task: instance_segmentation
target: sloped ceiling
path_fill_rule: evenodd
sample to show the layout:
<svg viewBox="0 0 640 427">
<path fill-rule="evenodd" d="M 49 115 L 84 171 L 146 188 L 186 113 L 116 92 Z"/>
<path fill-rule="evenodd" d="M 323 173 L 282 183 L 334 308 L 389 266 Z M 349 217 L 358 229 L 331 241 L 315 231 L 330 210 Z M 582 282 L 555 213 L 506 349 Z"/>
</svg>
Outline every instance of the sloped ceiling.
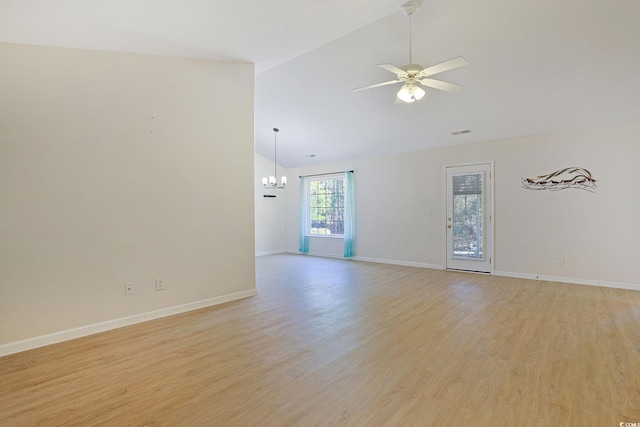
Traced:
<svg viewBox="0 0 640 427">
<path fill-rule="evenodd" d="M 392 74 L 375 66 L 383 62 L 402 66 L 408 62 L 408 20 L 400 8 L 401 1 L 381 0 L 337 2 L 333 0 L 297 2 L 288 0 L 230 2 L 215 0 L 109 0 L 0 0 L 0 41 L 9 42 L 212 59 L 248 61 L 256 63 L 255 110 L 256 151 L 273 159 L 273 127 L 278 127 L 278 163 L 290 167 L 406 151 L 640 120 L 640 2 L 629 0 L 578 0 L 523 2 L 503 0 L 425 0 L 413 18 L 413 61 L 427 66 L 463 55 L 471 65 L 434 76 L 464 86 L 456 95 L 427 88 L 427 97 L 413 104 L 393 104 L 399 86 L 388 86 L 355 93 L 350 89 L 395 78 Z M 468 129 L 472 132 L 454 137 L 451 132 Z"/>
</svg>

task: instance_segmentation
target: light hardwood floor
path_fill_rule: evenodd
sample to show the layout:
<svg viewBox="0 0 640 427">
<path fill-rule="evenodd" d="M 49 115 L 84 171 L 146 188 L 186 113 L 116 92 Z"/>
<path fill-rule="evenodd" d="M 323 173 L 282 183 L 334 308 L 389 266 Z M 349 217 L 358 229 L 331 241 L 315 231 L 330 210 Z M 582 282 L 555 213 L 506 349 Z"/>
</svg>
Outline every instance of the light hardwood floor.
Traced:
<svg viewBox="0 0 640 427">
<path fill-rule="evenodd" d="M 256 258 L 259 296 L 1 358 L 0 426 L 314 426 L 619 426 L 621 422 L 640 422 L 640 292 L 497 277 L 294 255 L 276 255 Z"/>
</svg>

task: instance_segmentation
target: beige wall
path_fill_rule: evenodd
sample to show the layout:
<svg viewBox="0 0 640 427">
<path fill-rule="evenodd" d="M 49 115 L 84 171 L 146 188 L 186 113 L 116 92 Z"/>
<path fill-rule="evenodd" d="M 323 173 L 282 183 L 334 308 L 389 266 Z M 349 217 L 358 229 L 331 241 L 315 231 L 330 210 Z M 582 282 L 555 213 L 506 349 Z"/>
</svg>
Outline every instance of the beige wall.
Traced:
<svg viewBox="0 0 640 427">
<path fill-rule="evenodd" d="M 640 145 L 637 141 L 640 123 L 631 123 L 598 128 L 465 145 L 288 170 L 289 176 L 340 170 L 355 169 L 357 221 L 356 254 L 357 258 L 412 265 L 439 267 L 444 265 L 444 247 L 443 166 L 457 163 L 494 160 L 495 164 L 495 273 L 508 275 L 627 287 L 640 289 L 640 274 L 635 264 L 640 228 L 640 197 L 636 194 L 639 181 L 637 161 L 640 156 Z M 595 193 L 575 189 L 559 191 L 532 191 L 521 188 L 520 178 L 546 174 L 567 166 L 579 166 L 589 169 L 598 181 Z M 291 179 L 292 186 L 287 195 L 287 216 L 295 219 L 299 201 L 296 179 Z M 332 241 L 309 244 L 311 251 L 341 256 L 342 246 Z M 289 221 L 287 229 L 287 251 L 297 252 L 297 222 Z M 422 216 L 424 208 L 432 210 L 433 216 Z M 558 256 L 565 256 L 565 265 L 557 264 Z M 396 243 L 396 251 L 391 250 L 391 243 Z"/>
<path fill-rule="evenodd" d="M 259 154 L 255 153 L 255 176 L 254 180 L 255 188 L 255 227 L 256 231 L 255 240 L 255 244 L 256 256 L 285 252 L 286 216 L 286 199 L 287 189 L 265 189 L 260 178 L 270 176 L 274 174 L 274 162 Z M 286 176 L 285 169 L 279 166 L 277 168 L 277 177 Z M 265 198 L 264 195 L 272 195 L 277 197 L 269 197 Z"/>
<path fill-rule="evenodd" d="M 253 149 L 253 65 L 20 45 L 0 44 L 0 208 L 0 344 L 8 343 L 173 307 L 255 292 L 254 254 Z M 166 290 L 155 292 L 155 277 L 164 277 Z M 135 295 L 124 296 L 124 282 L 134 283 Z"/>
</svg>

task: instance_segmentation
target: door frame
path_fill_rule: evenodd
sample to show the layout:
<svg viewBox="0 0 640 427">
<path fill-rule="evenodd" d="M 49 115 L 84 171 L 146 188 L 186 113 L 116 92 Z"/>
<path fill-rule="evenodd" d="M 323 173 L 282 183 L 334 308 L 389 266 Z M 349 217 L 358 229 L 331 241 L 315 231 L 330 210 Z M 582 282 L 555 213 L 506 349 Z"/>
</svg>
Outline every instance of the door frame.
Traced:
<svg viewBox="0 0 640 427">
<path fill-rule="evenodd" d="M 485 233 L 486 241 L 486 252 L 490 260 L 489 269 L 488 273 L 478 272 L 480 274 L 493 274 L 495 267 L 494 244 L 495 217 L 494 212 L 495 199 L 494 168 L 494 160 L 478 161 L 459 163 L 445 164 L 442 169 L 443 183 L 442 181 L 443 191 L 443 215 L 442 220 L 443 252 L 443 270 L 464 271 L 474 272 L 471 270 L 464 270 L 449 268 L 447 265 L 448 260 L 447 241 L 447 214 L 448 210 L 447 169 L 455 167 L 471 167 L 481 165 L 489 165 L 489 179 L 486 188 L 490 193 L 490 200 L 486 207 L 487 213 L 489 216 Z"/>
</svg>

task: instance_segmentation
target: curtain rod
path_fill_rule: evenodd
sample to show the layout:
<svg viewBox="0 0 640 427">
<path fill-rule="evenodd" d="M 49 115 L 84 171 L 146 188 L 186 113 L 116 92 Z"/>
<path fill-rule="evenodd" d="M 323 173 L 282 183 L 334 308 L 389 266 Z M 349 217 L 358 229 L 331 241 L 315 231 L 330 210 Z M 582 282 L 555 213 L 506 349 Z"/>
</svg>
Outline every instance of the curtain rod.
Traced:
<svg viewBox="0 0 640 427">
<path fill-rule="evenodd" d="M 318 176 L 327 175 L 331 175 L 341 173 L 349 172 L 353 173 L 355 171 L 353 170 L 349 170 L 345 171 L 340 171 L 327 173 L 313 174 L 309 175 L 299 176 L 299 178 L 308 177 Z"/>
</svg>

